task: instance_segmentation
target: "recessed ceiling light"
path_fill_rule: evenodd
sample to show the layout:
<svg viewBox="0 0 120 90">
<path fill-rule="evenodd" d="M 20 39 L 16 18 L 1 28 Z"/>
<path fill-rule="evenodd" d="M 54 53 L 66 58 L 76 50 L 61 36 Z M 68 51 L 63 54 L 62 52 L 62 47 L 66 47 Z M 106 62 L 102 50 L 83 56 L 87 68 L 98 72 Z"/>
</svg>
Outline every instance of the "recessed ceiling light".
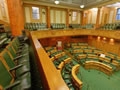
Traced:
<svg viewBox="0 0 120 90">
<path fill-rule="evenodd" d="M 80 5 L 80 8 L 84 8 L 84 5 Z"/>
<path fill-rule="evenodd" d="M 55 4 L 59 4 L 59 1 L 57 0 L 55 0 Z"/>
</svg>

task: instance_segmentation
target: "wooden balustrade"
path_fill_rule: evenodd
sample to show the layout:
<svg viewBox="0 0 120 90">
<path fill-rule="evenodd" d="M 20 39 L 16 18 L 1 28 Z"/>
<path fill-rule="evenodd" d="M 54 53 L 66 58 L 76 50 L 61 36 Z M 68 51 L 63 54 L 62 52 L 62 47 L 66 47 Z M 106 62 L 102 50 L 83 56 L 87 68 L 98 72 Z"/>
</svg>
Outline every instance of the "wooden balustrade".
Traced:
<svg viewBox="0 0 120 90">
<path fill-rule="evenodd" d="M 39 70 L 41 74 L 40 77 L 41 75 L 42 79 L 43 86 L 45 89 L 46 90 L 69 90 L 69 89 L 62 78 L 60 74 L 55 67 L 53 63 L 50 59 L 46 52 L 38 40 L 37 35 L 32 32 L 28 35 L 30 35 L 32 45 L 34 49 L 35 54 L 37 58 L 36 62 L 37 62 Z"/>
</svg>

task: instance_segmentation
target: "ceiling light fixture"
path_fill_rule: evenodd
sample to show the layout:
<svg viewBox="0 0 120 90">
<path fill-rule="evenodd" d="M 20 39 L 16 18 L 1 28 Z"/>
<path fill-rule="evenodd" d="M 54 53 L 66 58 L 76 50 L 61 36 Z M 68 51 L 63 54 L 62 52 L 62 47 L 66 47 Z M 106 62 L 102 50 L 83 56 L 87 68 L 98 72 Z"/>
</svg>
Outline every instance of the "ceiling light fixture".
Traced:
<svg viewBox="0 0 120 90">
<path fill-rule="evenodd" d="M 59 1 L 57 0 L 55 0 L 55 4 L 59 4 Z"/>
<path fill-rule="evenodd" d="M 84 8 L 84 5 L 80 5 L 80 8 Z"/>
<path fill-rule="evenodd" d="M 81 4 L 82 3 L 80 6 L 80 8 L 84 8 L 84 5 L 83 0 L 82 0 Z"/>
</svg>

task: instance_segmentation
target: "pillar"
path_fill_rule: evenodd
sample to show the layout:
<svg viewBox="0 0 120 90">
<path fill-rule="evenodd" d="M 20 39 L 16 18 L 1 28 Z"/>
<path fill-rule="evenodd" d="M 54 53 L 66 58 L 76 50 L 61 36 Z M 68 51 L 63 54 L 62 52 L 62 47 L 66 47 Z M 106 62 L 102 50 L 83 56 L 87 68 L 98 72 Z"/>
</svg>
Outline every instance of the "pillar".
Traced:
<svg viewBox="0 0 120 90">
<path fill-rule="evenodd" d="M 50 7 L 48 5 L 47 10 L 47 16 L 46 14 L 47 22 L 47 26 L 49 29 L 51 25 L 50 24 Z"/>
<path fill-rule="evenodd" d="M 66 26 L 69 27 L 69 11 L 71 10 L 67 9 L 66 18 Z"/>
<path fill-rule="evenodd" d="M 10 22 L 11 31 L 13 36 L 17 36 L 21 34 L 23 29 L 24 29 L 24 18 L 23 9 L 23 5 L 22 0 L 7 0 L 8 11 Z"/>
<path fill-rule="evenodd" d="M 99 28 L 99 24 L 100 16 L 100 8 L 98 8 L 97 17 L 96 22 L 95 29 Z"/>
</svg>

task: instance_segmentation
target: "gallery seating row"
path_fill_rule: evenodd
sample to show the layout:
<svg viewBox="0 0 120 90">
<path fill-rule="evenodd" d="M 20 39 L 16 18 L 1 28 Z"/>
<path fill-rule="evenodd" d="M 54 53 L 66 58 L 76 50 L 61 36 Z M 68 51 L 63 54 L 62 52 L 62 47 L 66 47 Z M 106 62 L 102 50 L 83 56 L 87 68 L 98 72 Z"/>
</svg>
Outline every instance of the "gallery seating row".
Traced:
<svg viewBox="0 0 120 90">
<path fill-rule="evenodd" d="M 120 28 L 120 23 L 110 23 L 106 24 L 99 28 L 102 30 L 119 30 Z"/>
<path fill-rule="evenodd" d="M 69 28 L 76 29 L 94 29 L 94 24 L 87 24 L 83 25 L 77 24 L 71 24 L 70 23 Z"/>
<path fill-rule="evenodd" d="M 0 54 L 0 73 L 1 71 L 0 78 L 0 87 L 4 90 L 30 90 L 31 88 L 31 76 L 30 69 L 29 52 L 29 47 L 27 43 L 23 40 L 23 38 L 20 38 L 22 39 L 16 37 L 17 38 L 14 38 L 11 42 Z"/>
<path fill-rule="evenodd" d="M 65 29 L 66 27 L 66 25 L 62 23 L 52 23 L 51 25 L 51 29 Z"/>
<path fill-rule="evenodd" d="M 79 24 L 70 24 L 69 27 L 70 28 L 74 29 L 75 28 L 81 28 L 81 25 Z"/>
<path fill-rule="evenodd" d="M 24 29 L 30 30 L 34 30 L 32 31 L 37 30 L 42 30 L 47 29 L 47 24 L 45 23 L 26 23 L 24 27 Z"/>
<path fill-rule="evenodd" d="M 94 24 L 85 24 L 87 25 L 83 25 L 82 28 L 83 29 L 94 29 Z"/>
<path fill-rule="evenodd" d="M 69 24 L 69 27 L 65 26 L 67 25 L 63 23 L 51 23 L 51 27 L 49 28 L 54 29 L 64 29 L 68 28 L 75 29 L 94 29 L 94 24 L 88 24 L 84 25 L 76 24 Z M 31 23 L 25 23 L 24 28 L 24 29 L 31 30 L 44 30 L 48 29 L 47 26 L 47 24 L 45 23 L 38 23 L 40 22 L 35 23 L 29 22 Z"/>
</svg>

